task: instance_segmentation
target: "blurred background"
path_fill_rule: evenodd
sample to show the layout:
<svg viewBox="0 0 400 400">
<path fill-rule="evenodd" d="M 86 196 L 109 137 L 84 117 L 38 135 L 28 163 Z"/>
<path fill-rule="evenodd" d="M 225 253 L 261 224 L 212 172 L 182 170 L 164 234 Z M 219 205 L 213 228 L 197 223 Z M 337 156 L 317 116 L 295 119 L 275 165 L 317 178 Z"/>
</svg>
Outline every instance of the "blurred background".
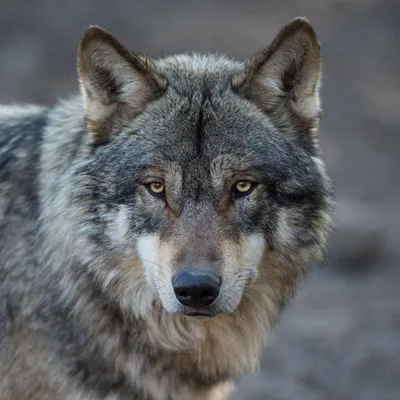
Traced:
<svg viewBox="0 0 400 400">
<path fill-rule="evenodd" d="M 313 267 L 309 279 L 301 287 L 297 296 L 285 312 L 266 350 L 258 373 L 241 381 L 233 398 L 239 400 L 400 400 L 400 392 L 400 122 L 400 0 L 294 0 L 290 1 L 242 0 L 204 0 L 198 1 L 152 0 L 148 1 L 130 0 L 116 1 L 94 0 L 0 0 L 0 103 L 37 102 L 50 105 L 78 89 L 75 66 L 77 45 L 82 32 L 90 24 L 98 24 L 109 30 L 132 50 L 154 55 L 184 51 L 221 52 L 243 59 L 252 53 L 266 46 L 282 26 L 295 16 L 307 16 L 317 29 L 322 45 L 324 65 L 323 103 L 324 116 L 320 132 L 322 146 L 336 187 L 340 209 L 338 224 L 326 262 L 323 267 Z"/>
</svg>

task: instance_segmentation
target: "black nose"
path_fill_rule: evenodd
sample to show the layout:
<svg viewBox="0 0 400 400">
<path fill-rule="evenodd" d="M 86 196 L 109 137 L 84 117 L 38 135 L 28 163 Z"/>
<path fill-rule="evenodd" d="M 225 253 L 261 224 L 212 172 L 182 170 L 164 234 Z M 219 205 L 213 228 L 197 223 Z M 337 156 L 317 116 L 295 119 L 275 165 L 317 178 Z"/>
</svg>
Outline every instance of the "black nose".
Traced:
<svg viewBox="0 0 400 400">
<path fill-rule="evenodd" d="M 179 302 L 185 306 L 199 308 L 209 306 L 214 303 L 218 296 L 220 291 L 221 281 L 211 272 L 200 270 L 183 270 L 174 277 L 172 281 L 174 292 Z"/>
</svg>

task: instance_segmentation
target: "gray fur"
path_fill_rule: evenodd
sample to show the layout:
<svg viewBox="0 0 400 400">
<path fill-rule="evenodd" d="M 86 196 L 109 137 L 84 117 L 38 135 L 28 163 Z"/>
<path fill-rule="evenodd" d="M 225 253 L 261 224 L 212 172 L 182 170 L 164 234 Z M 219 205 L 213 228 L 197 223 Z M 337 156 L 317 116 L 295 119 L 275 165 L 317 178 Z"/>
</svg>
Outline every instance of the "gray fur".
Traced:
<svg viewBox="0 0 400 400">
<path fill-rule="evenodd" d="M 332 191 L 321 160 L 316 138 L 319 110 L 319 48 L 313 31 L 307 21 L 298 18 L 282 31 L 271 47 L 274 51 L 261 53 L 246 64 L 215 55 L 178 55 L 159 60 L 148 60 L 125 51 L 107 32 L 91 27 L 80 45 L 79 68 L 82 93 L 49 109 L 20 106 L 0 108 L 0 398 L 5 400 L 46 399 L 120 399 L 153 400 L 226 399 L 230 386 L 240 375 L 256 367 L 263 343 L 311 261 L 321 258 L 332 223 Z M 207 311 L 211 317 L 202 319 L 184 316 L 187 310 L 178 304 L 171 289 L 171 278 L 178 270 L 195 264 L 213 268 L 224 280 L 219 300 Z M 250 179 L 258 183 L 252 194 L 233 200 L 231 188 L 235 181 Z M 152 196 L 146 189 L 150 176 L 164 181 L 167 188 L 166 200 Z M 313 50 L 306 61 L 296 64 L 304 43 Z M 289 46 L 293 59 L 288 61 L 278 53 Z M 271 101 L 261 101 L 262 89 Z M 300 85 L 291 75 L 298 73 Z"/>
</svg>

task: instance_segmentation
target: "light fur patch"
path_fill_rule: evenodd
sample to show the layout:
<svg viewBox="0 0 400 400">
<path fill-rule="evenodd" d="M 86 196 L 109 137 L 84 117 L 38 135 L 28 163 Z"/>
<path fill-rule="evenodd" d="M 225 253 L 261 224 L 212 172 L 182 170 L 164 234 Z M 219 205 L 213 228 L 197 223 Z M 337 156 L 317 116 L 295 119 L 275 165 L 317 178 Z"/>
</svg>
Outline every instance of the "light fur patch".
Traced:
<svg viewBox="0 0 400 400">
<path fill-rule="evenodd" d="M 259 266 L 264 254 L 265 250 L 265 241 L 262 235 L 256 234 L 252 234 L 254 235 L 244 236 L 241 241 L 241 245 L 243 257 L 242 256 L 243 262 L 243 267 L 258 269 Z"/>
<path fill-rule="evenodd" d="M 27 104 L 28 105 L 4 105 L 0 106 L 0 122 L 4 122 L 8 123 L 12 120 L 23 118 L 32 115 L 37 114 L 45 110 L 45 108 L 40 106 Z"/>
<path fill-rule="evenodd" d="M 316 166 L 318 170 L 326 182 L 327 179 L 328 180 L 324 163 L 320 158 L 315 157 L 311 157 L 311 158 Z"/>
<path fill-rule="evenodd" d="M 126 238 L 129 232 L 129 216 L 128 207 L 124 205 L 120 205 L 116 215 L 112 215 L 112 222 L 108 229 L 108 234 L 111 240 L 116 243 L 122 245 L 126 242 Z"/>
<path fill-rule="evenodd" d="M 172 246 L 167 243 L 161 242 L 158 235 L 148 235 L 137 239 L 137 248 L 139 256 L 142 261 L 147 278 L 160 297 L 162 303 L 165 309 L 170 312 L 176 311 L 179 306 L 179 304 L 174 294 L 171 281 L 172 279 L 172 267 L 171 265 L 174 254 Z"/>
<path fill-rule="evenodd" d="M 276 234 L 278 239 L 278 243 L 283 246 L 287 245 L 287 246 L 292 244 L 293 238 L 293 231 L 291 227 L 290 226 L 287 210 L 285 208 L 281 208 L 278 213 L 277 233 Z"/>
<path fill-rule="evenodd" d="M 242 299 L 243 293 L 247 284 L 257 278 L 259 267 L 264 255 L 265 249 L 265 241 L 262 235 L 254 234 L 247 236 L 243 236 L 238 244 L 226 241 L 222 243 L 221 248 L 223 256 L 222 276 L 223 284 L 221 288 L 220 301 L 222 307 L 226 308 L 226 312 L 233 312 L 238 306 Z"/>
<path fill-rule="evenodd" d="M 241 63 L 223 56 L 219 55 L 207 54 L 193 53 L 191 54 L 180 54 L 171 56 L 164 59 L 158 60 L 157 65 L 158 63 L 159 68 L 164 69 L 178 68 L 183 71 L 188 71 L 188 74 L 193 75 L 201 75 L 217 73 L 222 70 L 227 69 L 225 70 L 231 69 L 233 64 L 235 64 L 239 67 Z"/>
</svg>

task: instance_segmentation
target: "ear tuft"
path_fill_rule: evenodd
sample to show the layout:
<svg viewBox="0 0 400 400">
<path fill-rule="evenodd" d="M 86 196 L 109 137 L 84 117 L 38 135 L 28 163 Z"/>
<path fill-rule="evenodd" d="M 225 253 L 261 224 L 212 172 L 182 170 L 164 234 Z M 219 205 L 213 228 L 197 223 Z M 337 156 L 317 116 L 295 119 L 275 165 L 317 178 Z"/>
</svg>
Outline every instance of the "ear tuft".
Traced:
<svg viewBox="0 0 400 400">
<path fill-rule="evenodd" d="M 81 89 L 84 98 L 85 110 L 88 127 L 96 142 L 102 142 L 108 140 L 111 134 L 115 133 L 126 120 L 132 119 L 145 110 L 148 103 L 158 97 L 164 86 L 164 82 L 153 70 L 151 61 L 144 56 L 131 53 L 123 46 L 107 31 L 97 26 L 92 25 L 85 32 L 80 42 L 78 53 L 78 70 Z"/>
<path fill-rule="evenodd" d="M 321 68 L 320 46 L 315 30 L 306 18 L 296 18 L 282 29 L 268 48 L 252 57 L 247 61 L 244 71 L 233 78 L 233 87 L 241 94 L 258 104 L 263 110 L 280 119 L 277 122 L 287 126 L 289 117 L 310 128 L 316 128 L 320 111 L 319 91 Z"/>
</svg>

